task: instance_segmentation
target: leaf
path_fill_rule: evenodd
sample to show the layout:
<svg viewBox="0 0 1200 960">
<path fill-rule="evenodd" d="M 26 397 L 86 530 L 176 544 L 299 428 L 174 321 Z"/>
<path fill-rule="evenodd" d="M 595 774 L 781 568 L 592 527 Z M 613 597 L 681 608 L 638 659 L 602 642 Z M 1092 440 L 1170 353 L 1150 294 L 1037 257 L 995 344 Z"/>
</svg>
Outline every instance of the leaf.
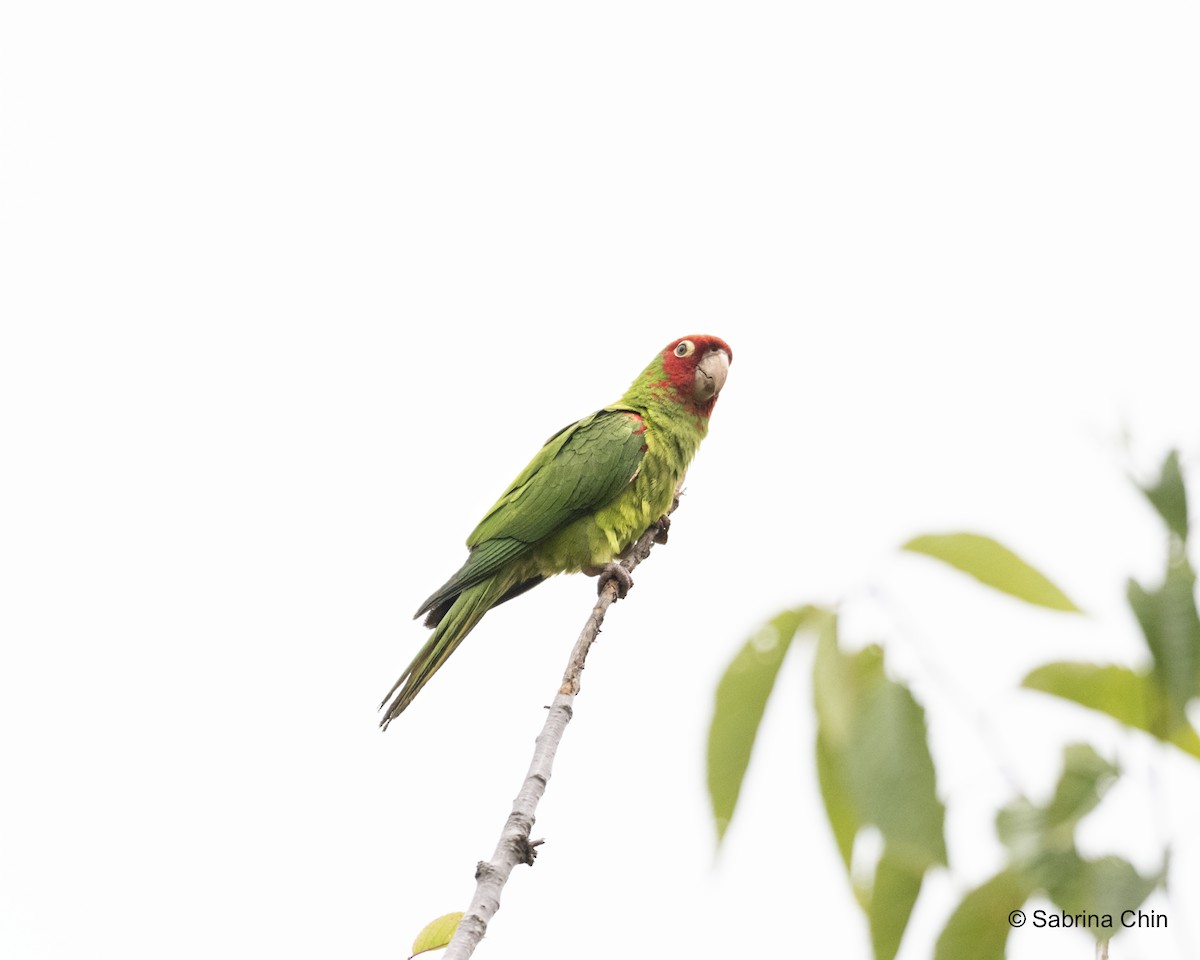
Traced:
<svg viewBox="0 0 1200 960">
<path fill-rule="evenodd" d="M 728 666 L 717 687 L 715 707 L 709 733 L 707 771 L 709 792 L 719 843 L 723 838 L 735 811 L 741 787 L 765 708 L 784 657 L 796 632 L 804 625 L 812 625 L 831 614 L 821 608 L 806 606 L 779 614 L 745 643 Z"/>
<path fill-rule="evenodd" d="M 1042 807 L 1021 796 L 997 814 L 997 831 L 1009 852 L 1009 864 L 1004 871 L 964 898 L 938 940 L 935 960 L 955 960 L 962 955 L 987 960 L 1003 959 L 1009 926 L 1022 926 L 1026 917 L 1014 914 L 1032 894 L 1042 890 L 1068 915 L 1084 913 L 1116 917 L 1125 909 L 1136 909 L 1166 875 L 1166 861 L 1157 876 L 1143 877 L 1126 861 L 1114 856 L 1085 861 L 1078 853 L 1074 834 L 1080 821 L 1097 806 L 1118 775 L 1118 768 L 1086 744 L 1071 744 L 1064 749 L 1063 769 L 1051 799 Z M 1112 934 L 1097 934 L 1098 940 Z"/>
<path fill-rule="evenodd" d="M 1007 938 L 1013 926 L 1009 919 L 1013 912 L 1020 909 L 1033 892 L 1019 873 L 1011 870 L 1004 870 L 965 896 L 950 918 L 938 939 L 935 954 L 935 960 L 960 960 L 969 956 L 973 960 L 1004 960 Z"/>
<path fill-rule="evenodd" d="M 1063 768 L 1053 796 L 1045 806 L 1038 807 L 1022 796 L 1000 810 L 997 816 L 997 832 L 1010 854 L 1010 865 L 1035 877 L 1041 887 L 1049 889 L 1052 884 L 1048 873 L 1054 857 L 1065 854 L 1075 856 L 1074 830 L 1079 821 L 1096 807 L 1119 773 L 1117 767 L 1098 755 L 1089 744 L 1072 744 L 1064 748 Z"/>
<path fill-rule="evenodd" d="M 1045 891 L 1059 907 L 1068 913 L 1119 914 L 1122 909 L 1136 908 L 1161 880 L 1166 870 L 1154 877 L 1143 878 L 1125 861 L 1113 856 L 1087 861 L 1078 854 L 1075 837 L 1078 823 L 1097 806 L 1119 774 L 1119 769 L 1086 744 L 1071 744 L 1064 749 L 1063 769 L 1051 800 L 1040 808 L 1022 796 L 999 812 L 996 829 L 1010 852 L 1009 870 L 1020 875 L 1028 889 Z"/>
<path fill-rule="evenodd" d="M 1166 699 L 1156 679 L 1150 675 L 1122 666 L 1063 661 L 1046 664 L 1030 672 L 1021 683 L 1024 687 L 1054 695 L 1106 714 L 1129 727 L 1144 731 L 1172 744 L 1195 757 L 1200 758 L 1200 736 L 1186 721 L 1172 725 L 1167 719 Z"/>
<path fill-rule="evenodd" d="M 1086 860 L 1076 857 L 1073 868 L 1054 885 L 1047 885 L 1046 889 L 1054 903 L 1068 914 L 1092 913 L 1102 916 L 1106 914 L 1116 918 L 1125 910 L 1136 910 L 1163 879 L 1166 869 L 1152 877 L 1142 877 L 1129 862 L 1116 856 L 1108 856 L 1094 860 Z M 1097 939 L 1112 934 L 1097 933 Z"/>
<path fill-rule="evenodd" d="M 1033 893 L 1044 890 L 1063 912 L 1118 916 L 1123 909 L 1136 909 L 1165 876 L 1166 865 L 1155 877 L 1141 877 L 1129 863 L 1113 855 L 1090 861 L 1078 856 L 1074 834 L 1079 821 L 1096 807 L 1118 774 L 1118 769 L 1087 744 L 1072 744 L 1064 749 L 1063 770 L 1050 801 L 1041 807 L 1020 796 L 997 814 L 997 831 L 1009 851 L 1010 865 L 994 878 L 967 895 L 951 917 L 938 940 L 935 960 L 952 960 L 969 955 L 974 960 L 1003 960 L 1009 928 L 1026 922 L 1022 915 L 1015 924 L 1010 919 Z"/>
<path fill-rule="evenodd" d="M 413 943 L 412 952 L 413 956 L 432 950 L 446 947 L 451 941 L 464 914 L 460 911 L 446 914 L 428 923 L 419 933 Z"/>
<path fill-rule="evenodd" d="M 814 667 L 814 700 L 818 719 L 817 770 L 826 812 L 854 891 L 868 918 L 875 960 L 892 960 L 899 946 L 927 869 L 946 862 L 943 824 L 945 811 L 936 793 L 935 771 L 927 742 L 924 712 L 905 686 L 885 676 L 882 650 L 874 645 L 850 655 L 838 648 L 837 619 L 831 616 L 821 625 Z M 864 880 L 852 866 L 854 846 L 864 827 L 875 826 L 883 837 L 883 850 L 872 875 Z"/>
<path fill-rule="evenodd" d="M 881 661 L 877 664 L 879 687 L 861 703 L 847 764 L 848 779 L 864 820 L 877 825 L 883 833 L 889 854 L 922 869 L 946 862 L 943 829 L 944 809 L 936 793 L 936 775 L 928 747 L 924 712 L 905 685 L 883 678 Z"/>
<path fill-rule="evenodd" d="M 829 746 L 826 742 L 827 738 L 818 731 L 816 746 L 816 762 L 819 786 L 831 828 L 848 874 L 851 870 L 853 846 L 857 834 L 861 826 L 845 775 L 841 752 Z"/>
<path fill-rule="evenodd" d="M 1043 812 L 1024 797 L 1019 797 L 999 811 L 996 816 L 997 834 L 1009 852 L 1010 864 L 1021 870 L 1028 870 L 1043 854 Z"/>
<path fill-rule="evenodd" d="M 1094 809 L 1119 775 L 1119 768 L 1103 758 L 1089 744 L 1069 744 L 1064 749 L 1063 770 L 1052 799 L 1044 811 L 1046 830 L 1065 829 L 1073 833 L 1075 825 Z"/>
<path fill-rule="evenodd" d="M 987 585 L 1029 603 L 1067 612 L 1080 612 L 1078 607 L 1056 586 L 1046 577 L 1007 548 L 990 538 L 972 533 L 918 536 L 904 544 L 903 549 L 932 557 L 966 573 Z"/>
<path fill-rule="evenodd" d="M 927 742 L 924 712 L 905 686 L 885 676 L 881 648 L 872 645 L 854 654 L 844 654 L 837 646 L 836 626 L 821 632 L 814 669 L 814 696 L 819 722 L 818 737 L 825 755 L 826 771 L 837 776 L 835 799 L 853 809 L 858 826 L 872 823 L 880 829 L 891 856 L 901 857 L 921 869 L 946 862 L 943 828 L 944 808 L 936 794 L 935 771 Z M 828 791 L 822 785 L 831 822 L 844 820 L 846 813 L 830 809 Z"/>
<path fill-rule="evenodd" d="M 1154 671 L 1164 691 L 1169 714 L 1174 726 L 1186 721 L 1186 706 L 1189 700 L 1200 692 L 1200 621 L 1195 602 L 1195 575 L 1186 561 L 1168 566 L 1165 581 L 1159 589 L 1150 592 L 1131 579 L 1128 585 L 1128 599 L 1144 635 L 1154 661 Z"/>
<path fill-rule="evenodd" d="M 1164 462 L 1159 480 L 1152 486 L 1139 486 L 1172 532 L 1183 541 L 1187 541 L 1189 524 L 1186 492 L 1177 451 L 1171 451 Z"/>
<path fill-rule="evenodd" d="M 885 851 L 877 866 L 867 911 L 874 956 L 878 960 L 893 960 L 897 953 L 909 918 L 920 891 L 924 870 Z"/>
</svg>

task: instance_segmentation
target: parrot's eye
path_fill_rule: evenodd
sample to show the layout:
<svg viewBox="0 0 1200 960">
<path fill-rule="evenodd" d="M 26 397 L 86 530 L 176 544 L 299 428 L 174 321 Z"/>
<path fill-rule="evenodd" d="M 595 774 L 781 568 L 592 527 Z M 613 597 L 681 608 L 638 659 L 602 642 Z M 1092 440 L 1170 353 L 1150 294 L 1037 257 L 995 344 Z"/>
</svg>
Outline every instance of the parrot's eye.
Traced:
<svg viewBox="0 0 1200 960">
<path fill-rule="evenodd" d="M 683 340 L 675 347 L 674 352 L 675 356 L 680 357 L 686 357 L 690 355 L 694 352 L 695 348 L 694 344 L 689 340 Z"/>
</svg>

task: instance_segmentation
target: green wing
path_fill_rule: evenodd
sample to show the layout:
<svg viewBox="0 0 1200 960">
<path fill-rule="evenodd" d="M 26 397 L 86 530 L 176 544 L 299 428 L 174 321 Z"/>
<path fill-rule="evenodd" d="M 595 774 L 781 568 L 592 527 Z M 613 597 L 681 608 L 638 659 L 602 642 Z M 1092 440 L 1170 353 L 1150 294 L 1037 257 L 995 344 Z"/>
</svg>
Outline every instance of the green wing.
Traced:
<svg viewBox="0 0 1200 960">
<path fill-rule="evenodd" d="M 528 554 L 536 545 L 576 520 L 609 502 L 625 488 L 637 472 L 645 452 L 644 436 L 645 426 L 640 416 L 629 410 L 605 408 L 556 433 L 504 493 L 466 540 L 471 552 L 463 567 L 422 605 L 416 616 L 445 603 L 463 590 L 497 573 L 507 564 Z"/>
</svg>

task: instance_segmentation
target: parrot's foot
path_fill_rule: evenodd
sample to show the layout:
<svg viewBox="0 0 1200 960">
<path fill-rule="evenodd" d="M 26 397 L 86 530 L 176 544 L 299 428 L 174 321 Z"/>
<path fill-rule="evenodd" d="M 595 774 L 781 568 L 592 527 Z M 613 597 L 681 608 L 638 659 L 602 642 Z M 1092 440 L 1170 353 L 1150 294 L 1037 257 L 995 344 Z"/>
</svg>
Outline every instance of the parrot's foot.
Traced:
<svg viewBox="0 0 1200 960">
<path fill-rule="evenodd" d="M 624 599 L 633 585 L 633 580 L 630 573 L 618 562 L 609 562 L 599 572 L 598 593 L 602 593 L 605 588 L 610 581 L 615 581 L 617 588 L 617 599 Z"/>
<path fill-rule="evenodd" d="M 669 530 L 671 523 L 669 516 L 663 515 L 657 522 L 657 529 L 653 539 L 654 544 L 666 544 L 668 541 Z"/>
</svg>

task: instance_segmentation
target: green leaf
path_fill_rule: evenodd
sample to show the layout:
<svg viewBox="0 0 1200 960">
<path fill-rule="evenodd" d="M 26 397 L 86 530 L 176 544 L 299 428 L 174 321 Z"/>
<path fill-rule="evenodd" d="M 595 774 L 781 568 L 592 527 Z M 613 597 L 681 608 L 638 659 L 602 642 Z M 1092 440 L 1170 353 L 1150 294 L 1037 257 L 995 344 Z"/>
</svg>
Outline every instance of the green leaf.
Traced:
<svg viewBox="0 0 1200 960">
<path fill-rule="evenodd" d="M 1098 805 L 1120 771 L 1087 744 L 1073 744 L 1064 748 L 1063 769 L 1051 799 L 1042 807 L 1021 796 L 997 814 L 997 831 L 1009 852 L 1009 867 L 982 887 L 969 894 L 952 916 L 938 942 L 935 960 L 950 960 L 962 956 L 1002 959 L 1012 914 L 1035 892 L 1044 891 L 1066 914 L 1084 913 L 1117 917 L 1125 909 L 1136 909 L 1165 876 L 1166 862 L 1155 877 L 1141 877 L 1129 863 L 1113 855 L 1090 861 L 1080 857 L 1074 840 L 1078 823 Z M 1111 935 L 1112 928 L 1089 927 L 1109 932 L 1097 934 L 1098 940 Z M 1017 916 L 1015 926 L 1023 925 L 1025 918 Z"/>
<path fill-rule="evenodd" d="M 820 630 L 814 668 L 814 700 L 818 719 L 817 767 L 822 799 L 849 876 L 855 841 L 865 827 L 875 826 L 883 836 L 884 849 L 871 877 L 850 876 L 857 898 L 867 915 L 876 960 L 891 960 L 895 956 L 926 872 L 932 866 L 946 863 L 943 824 L 945 811 L 936 793 L 935 771 L 927 742 L 924 712 L 905 686 L 885 676 L 882 650 L 874 645 L 849 655 L 838 646 L 836 618 L 830 617 Z"/>
<path fill-rule="evenodd" d="M 1007 548 L 990 538 L 972 533 L 956 533 L 952 534 L 919 536 L 904 544 L 903 549 L 932 557 L 968 574 L 985 584 L 1026 602 L 1062 611 L 1079 612 L 1079 608 L 1046 577 Z"/>
<path fill-rule="evenodd" d="M 1144 731 L 1172 744 L 1195 757 L 1200 758 L 1200 736 L 1187 721 L 1172 724 L 1169 720 L 1165 696 L 1154 676 L 1122 666 L 1074 662 L 1054 662 L 1038 667 L 1025 677 L 1021 684 L 1027 688 L 1051 694 L 1106 714 L 1129 727 Z"/>
<path fill-rule="evenodd" d="M 1004 870 L 982 885 L 967 894 L 951 916 L 937 941 L 935 960 L 961 960 L 968 957 L 972 960 L 1004 960 L 1007 938 L 1011 929 L 1010 916 L 1024 905 L 1033 892 L 1021 875 L 1013 870 Z"/>
<path fill-rule="evenodd" d="M 816 762 L 819 787 L 833 834 L 848 874 L 850 873 L 854 841 L 862 824 L 859 819 L 845 773 L 842 752 L 829 746 L 827 739 L 819 730 L 816 742 Z"/>
<path fill-rule="evenodd" d="M 1070 744 L 1064 748 L 1063 770 L 1051 801 L 1044 811 L 1046 830 L 1065 830 L 1073 832 L 1075 825 L 1098 805 L 1103 796 L 1121 772 L 1116 766 L 1103 758 L 1089 744 Z"/>
<path fill-rule="evenodd" d="M 884 675 L 882 650 L 875 644 L 853 654 L 842 653 L 837 643 L 836 622 L 831 620 L 829 628 L 820 633 L 814 668 L 814 698 L 818 719 L 818 739 L 825 753 L 825 769 L 838 775 L 837 800 L 850 806 L 858 826 L 873 824 L 879 828 L 892 855 L 903 857 L 921 868 L 946 862 L 943 830 L 944 808 L 936 794 L 935 772 L 927 742 L 924 712 L 906 687 Z M 835 815 L 844 823 L 845 812 L 838 810 Z M 832 825 L 835 816 L 826 799 Z"/>
<path fill-rule="evenodd" d="M 888 854 L 920 869 L 946 862 L 943 828 L 944 808 L 936 794 L 935 768 L 928 747 L 924 712 L 905 685 L 883 678 L 882 661 L 871 658 L 868 669 L 876 687 L 859 705 L 857 720 L 847 757 L 847 777 L 863 821 L 877 825 L 885 838 Z M 861 663 L 867 650 L 857 656 Z"/>
<path fill-rule="evenodd" d="M 413 942 L 412 957 L 431 950 L 446 947 L 451 941 L 464 914 L 460 911 L 446 914 L 432 921 L 423 928 Z"/>
<path fill-rule="evenodd" d="M 1189 524 L 1186 491 L 1177 451 L 1171 451 L 1164 463 L 1159 480 L 1153 486 L 1139 486 L 1145 494 L 1171 531 L 1182 541 L 1187 541 Z"/>
<path fill-rule="evenodd" d="M 920 891 L 924 870 L 913 867 L 911 863 L 886 850 L 876 867 L 873 888 L 866 908 L 875 960 L 893 960 L 897 953 L 910 916 Z"/>
<path fill-rule="evenodd" d="M 1014 868 L 1024 871 L 1030 871 L 1044 853 L 1043 840 L 1043 812 L 1024 797 L 1019 797 L 999 811 L 996 816 L 997 835 L 1008 850 L 1010 863 Z"/>
<path fill-rule="evenodd" d="M 796 632 L 804 625 L 813 626 L 831 614 L 812 605 L 780 613 L 745 643 L 727 668 L 718 685 L 713 716 L 709 732 L 707 768 L 708 787 L 719 843 L 723 837 L 734 814 L 742 784 L 766 705 L 785 655 Z"/>
<path fill-rule="evenodd" d="M 1185 562 L 1169 565 L 1163 585 L 1157 590 L 1149 591 L 1131 579 L 1128 585 L 1128 599 L 1143 632 L 1154 661 L 1154 672 L 1166 695 L 1168 711 L 1174 727 L 1186 721 L 1186 706 L 1189 700 L 1200 692 L 1200 622 L 1195 601 L 1195 575 L 1190 566 Z"/>
<path fill-rule="evenodd" d="M 1131 898 L 1127 906 L 1137 907 L 1159 880 L 1142 878 L 1125 862 L 1111 856 L 1094 861 L 1082 860 L 1077 851 L 1075 835 L 1079 822 L 1098 805 L 1119 774 L 1118 768 L 1086 744 L 1071 744 L 1064 749 L 1063 769 L 1050 802 L 1040 808 L 1022 796 L 997 814 L 997 831 L 1010 853 L 1009 869 L 1020 874 L 1030 889 L 1045 891 L 1065 912 L 1112 913 L 1101 906 L 1112 904 L 1119 914 L 1121 897 Z"/>
<path fill-rule="evenodd" d="M 1094 860 L 1086 860 L 1076 857 L 1072 868 L 1053 885 L 1046 884 L 1046 890 L 1055 904 L 1068 914 L 1089 913 L 1112 916 L 1115 924 L 1123 910 L 1136 910 L 1163 879 L 1165 870 L 1152 877 L 1142 877 L 1129 862 L 1116 856 L 1109 856 Z M 1112 936 L 1111 932 L 1096 928 L 1097 939 Z"/>
<path fill-rule="evenodd" d="M 1051 800 L 1043 807 L 1036 806 L 1021 796 L 997 813 L 997 833 L 1009 850 L 1011 863 L 1019 869 L 1035 871 L 1044 856 L 1074 852 L 1074 831 L 1077 823 L 1097 806 L 1102 797 L 1119 773 L 1117 767 L 1098 755 L 1089 744 L 1071 744 L 1064 749 L 1063 769 Z"/>
</svg>

